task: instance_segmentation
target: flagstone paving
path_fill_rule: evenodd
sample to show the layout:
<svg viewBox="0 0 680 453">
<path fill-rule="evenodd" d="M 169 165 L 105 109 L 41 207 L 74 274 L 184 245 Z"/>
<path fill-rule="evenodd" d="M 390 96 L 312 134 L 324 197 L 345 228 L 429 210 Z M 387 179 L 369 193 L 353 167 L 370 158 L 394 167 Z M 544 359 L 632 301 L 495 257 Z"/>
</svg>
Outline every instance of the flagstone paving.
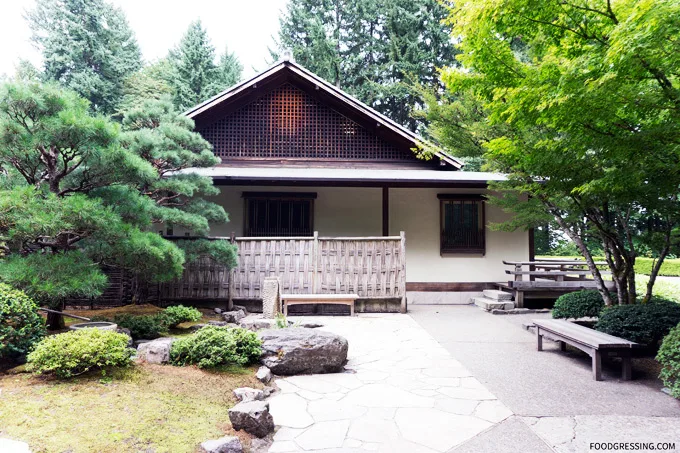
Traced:
<svg viewBox="0 0 680 453">
<path fill-rule="evenodd" d="M 416 453 L 447 452 L 512 416 L 512 412 L 408 315 L 390 314 L 363 314 L 355 317 L 323 317 L 312 320 L 324 325 L 323 329 L 342 335 L 350 341 L 346 373 L 287 377 L 275 381 L 281 391 L 270 399 L 270 411 L 278 427 L 270 452 L 314 451 L 333 452 L 360 452 L 371 451 L 395 453 L 403 452 Z"/>
</svg>

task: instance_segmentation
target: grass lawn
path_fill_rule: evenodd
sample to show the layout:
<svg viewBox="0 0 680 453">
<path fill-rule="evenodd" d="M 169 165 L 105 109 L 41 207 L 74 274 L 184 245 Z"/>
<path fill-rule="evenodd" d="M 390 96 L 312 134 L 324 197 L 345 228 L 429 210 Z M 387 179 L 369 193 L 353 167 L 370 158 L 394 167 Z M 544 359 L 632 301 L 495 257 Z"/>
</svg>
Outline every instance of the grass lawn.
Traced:
<svg viewBox="0 0 680 453">
<path fill-rule="evenodd" d="M 202 441 L 234 433 L 229 422 L 228 409 L 236 403 L 232 393 L 233 388 L 245 386 L 261 388 L 262 384 L 254 377 L 255 368 L 235 368 L 218 372 L 206 372 L 193 367 L 181 367 L 154 365 L 137 365 L 128 369 L 118 370 L 103 379 L 101 373 L 66 381 L 61 381 L 24 374 L 0 374 L 0 435 L 28 442 L 34 452 L 194 452 Z M 245 445 L 249 445 L 248 435 L 238 433 Z"/>
</svg>

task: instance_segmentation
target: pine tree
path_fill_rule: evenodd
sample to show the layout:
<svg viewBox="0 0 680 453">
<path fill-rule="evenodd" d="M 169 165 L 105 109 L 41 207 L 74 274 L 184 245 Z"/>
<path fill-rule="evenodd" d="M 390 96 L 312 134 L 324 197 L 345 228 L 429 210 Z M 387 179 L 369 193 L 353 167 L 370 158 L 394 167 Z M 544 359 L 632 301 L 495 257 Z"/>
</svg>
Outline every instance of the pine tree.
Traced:
<svg viewBox="0 0 680 453">
<path fill-rule="evenodd" d="M 217 67 L 215 63 L 215 50 L 207 34 L 200 21 L 196 21 L 191 23 L 176 49 L 171 52 L 170 57 L 175 70 L 175 79 L 174 83 L 175 95 L 175 105 L 181 110 L 185 110 L 209 98 L 213 90 L 212 86 L 217 74 Z"/>
<path fill-rule="evenodd" d="M 142 68 L 125 79 L 123 91 L 123 97 L 118 107 L 117 117 L 122 117 L 126 112 L 139 107 L 148 100 L 159 100 L 166 97 L 172 97 L 173 93 L 174 67 L 168 59 L 164 58 Z"/>
<path fill-rule="evenodd" d="M 123 95 L 123 84 L 126 77 L 141 67 L 141 54 L 133 33 L 128 24 L 122 11 L 103 0 L 37 0 L 35 9 L 27 13 L 26 17 L 32 30 L 32 40 L 42 52 L 45 77 L 73 90 L 90 101 L 91 108 L 95 111 L 103 113 L 113 113 Z"/>
<path fill-rule="evenodd" d="M 211 95 L 216 94 L 234 85 L 240 81 L 242 76 L 243 67 L 234 53 L 229 52 L 226 47 L 224 52 L 220 57 L 216 70 L 214 79 L 210 88 Z"/>
<path fill-rule="evenodd" d="M 422 104 L 418 91 L 413 89 L 414 84 L 440 89 L 437 67 L 455 65 L 455 50 L 450 37 L 450 28 L 440 22 L 448 15 L 445 7 L 435 0 L 292 0 L 280 21 L 279 50 L 290 48 L 296 61 L 321 77 L 347 91 L 396 121 L 416 131 L 422 121 L 413 117 L 412 110 Z"/>
</svg>

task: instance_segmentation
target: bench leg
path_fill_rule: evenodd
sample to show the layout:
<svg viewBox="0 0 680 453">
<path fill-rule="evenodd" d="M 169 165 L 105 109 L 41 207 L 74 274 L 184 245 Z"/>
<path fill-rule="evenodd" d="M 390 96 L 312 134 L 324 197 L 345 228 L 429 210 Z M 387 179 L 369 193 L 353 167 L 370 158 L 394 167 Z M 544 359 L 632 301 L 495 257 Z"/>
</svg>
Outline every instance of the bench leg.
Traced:
<svg viewBox="0 0 680 453">
<path fill-rule="evenodd" d="M 594 350 L 592 357 L 592 371 L 594 380 L 598 381 L 602 380 L 601 374 L 602 362 L 602 358 L 600 350 Z"/>
<path fill-rule="evenodd" d="M 537 325 L 536 329 L 537 347 L 537 351 L 541 351 L 543 350 L 543 346 L 542 342 L 543 338 L 541 334 L 540 335 L 540 330 Z"/>
<path fill-rule="evenodd" d="M 566 346 L 567 346 L 566 342 L 562 341 L 558 342 L 560 343 L 560 349 L 561 351 L 565 351 L 567 350 Z"/>
<path fill-rule="evenodd" d="M 631 358 L 630 351 L 626 351 L 626 352 L 622 354 L 622 380 L 632 380 L 632 375 Z"/>
</svg>

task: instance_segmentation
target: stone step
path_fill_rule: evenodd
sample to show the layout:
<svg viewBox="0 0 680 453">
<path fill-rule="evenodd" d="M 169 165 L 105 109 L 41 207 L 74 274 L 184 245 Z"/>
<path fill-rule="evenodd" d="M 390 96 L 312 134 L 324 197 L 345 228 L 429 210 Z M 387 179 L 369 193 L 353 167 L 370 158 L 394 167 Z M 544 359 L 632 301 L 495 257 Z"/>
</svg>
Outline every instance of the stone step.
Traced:
<svg viewBox="0 0 680 453">
<path fill-rule="evenodd" d="M 487 311 L 490 311 L 495 309 L 502 310 L 509 310 L 514 308 L 514 303 L 511 301 L 500 301 L 491 299 L 484 297 L 477 297 L 473 299 L 475 305 Z"/>
<path fill-rule="evenodd" d="M 511 293 L 499 290 L 483 290 L 483 296 L 490 299 L 497 301 L 511 301 L 513 297 Z"/>
</svg>

